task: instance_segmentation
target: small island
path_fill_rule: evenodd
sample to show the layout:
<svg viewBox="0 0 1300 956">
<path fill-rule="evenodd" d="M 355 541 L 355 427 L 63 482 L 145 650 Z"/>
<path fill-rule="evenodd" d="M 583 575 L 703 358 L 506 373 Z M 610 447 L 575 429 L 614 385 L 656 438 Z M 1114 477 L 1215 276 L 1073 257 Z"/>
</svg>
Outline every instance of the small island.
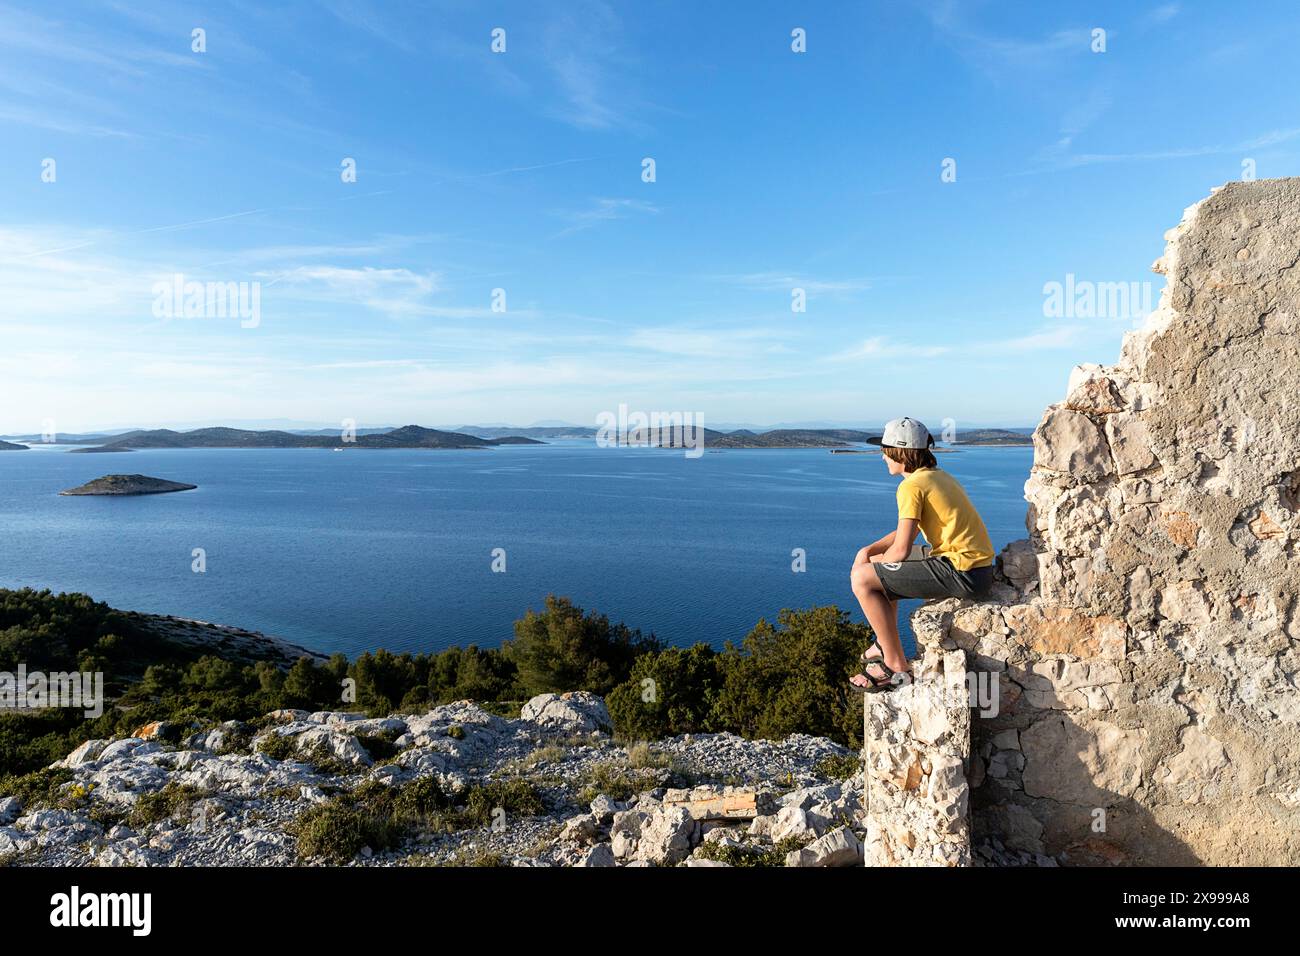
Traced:
<svg viewBox="0 0 1300 956">
<path fill-rule="evenodd" d="M 12 443 L 6 441 L 0 440 L 0 451 L 15 450 L 30 450 L 28 445 Z"/>
<path fill-rule="evenodd" d="M 122 453 L 133 452 L 134 449 L 127 447 L 98 446 L 92 447 L 82 447 L 70 449 L 68 453 L 73 454 L 108 453 Z"/>
<path fill-rule="evenodd" d="M 59 492 L 61 496 L 89 495 L 112 496 L 153 494 L 196 489 L 196 485 L 171 481 L 137 474 L 129 475 L 105 475 L 78 487 Z"/>
</svg>

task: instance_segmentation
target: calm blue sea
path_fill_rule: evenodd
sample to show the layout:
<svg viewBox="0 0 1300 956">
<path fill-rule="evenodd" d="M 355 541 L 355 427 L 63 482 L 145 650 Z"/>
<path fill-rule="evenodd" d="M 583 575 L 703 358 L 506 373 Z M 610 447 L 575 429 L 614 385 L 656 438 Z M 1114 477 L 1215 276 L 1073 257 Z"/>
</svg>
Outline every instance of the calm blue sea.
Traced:
<svg viewBox="0 0 1300 956">
<path fill-rule="evenodd" d="M 553 592 L 678 645 L 740 641 L 761 616 L 771 619 L 780 608 L 835 603 L 863 619 L 847 583 L 855 551 L 896 524 L 893 480 L 878 455 L 831 454 L 824 450 L 726 450 L 691 459 L 672 450 L 607 448 L 576 442 L 482 450 L 150 450 L 108 455 L 71 454 L 57 446 L 0 454 L 0 586 L 82 591 L 120 608 L 174 614 L 264 631 L 325 652 L 432 651 L 455 645 L 497 646 L 512 634 L 512 622 Z M 1023 486 L 1031 465 L 1032 449 L 989 447 L 942 455 L 940 464 L 959 477 L 983 515 L 996 546 L 1025 535 Z M 56 492 L 108 473 L 139 473 L 200 485 L 196 491 L 129 498 L 61 497 Z M 793 548 L 806 549 L 807 572 L 791 572 Z M 195 547 L 206 550 L 206 573 L 191 571 Z M 506 552 L 506 573 L 492 572 L 492 551 Z"/>
</svg>

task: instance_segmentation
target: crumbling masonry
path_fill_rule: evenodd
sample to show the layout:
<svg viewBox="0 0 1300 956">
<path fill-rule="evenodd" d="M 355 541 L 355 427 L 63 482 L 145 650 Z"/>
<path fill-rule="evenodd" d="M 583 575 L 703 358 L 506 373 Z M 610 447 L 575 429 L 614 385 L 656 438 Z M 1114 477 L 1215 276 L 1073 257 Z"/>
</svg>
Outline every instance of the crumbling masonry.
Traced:
<svg viewBox="0 0 1300 956">
<path fill-rule="evenodd" d="M 953 704 L 951 696 L 912 688 L 868 697 L 868 865 L 964 865 L 982 842 L 994 836 L 1009 849 L 1074 865 L 1296 865 L 1300 852 L 1300 450 L 1300 178 L 1229 184 L 1187 210 L 1153 269 L 1168 279 L 1158 307 L 1141 328 L 1126 335 L 1118 365 L 1076 367 L 1064 402 L 1048 408 L 1034 435 L 1034 467 L 1026 486 L 1028 539 L 1012 543 L 999 557 L 999 581 L 990 602 L 943 601 L 922 607 L 911 619 L 919 646 L 918 687 L 956 685 L 958 668 L 999 684 L 996 716 Z"/>
</svg>

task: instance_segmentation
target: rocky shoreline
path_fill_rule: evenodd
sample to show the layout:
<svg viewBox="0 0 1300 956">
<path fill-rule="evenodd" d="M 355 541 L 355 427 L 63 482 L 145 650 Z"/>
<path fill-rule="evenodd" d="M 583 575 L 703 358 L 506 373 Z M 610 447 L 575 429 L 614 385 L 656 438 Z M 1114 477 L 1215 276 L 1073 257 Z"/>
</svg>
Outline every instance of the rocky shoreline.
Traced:
<svg viewBox="0 0 1300 956">
<path fill-rule="evenodd" d="M 289 667 L 300 658 L 306 657 L 319 664 L 327 661 L 329 656 L 275 636 L 232 626 L 173 616 L 128 611 L 124 612 L 134 624 L 172 644 L 208 651 L 224 659 L 239 663 L 254 663 L 260 660 L 269 660 L 282 667 Z"/>
</svg>

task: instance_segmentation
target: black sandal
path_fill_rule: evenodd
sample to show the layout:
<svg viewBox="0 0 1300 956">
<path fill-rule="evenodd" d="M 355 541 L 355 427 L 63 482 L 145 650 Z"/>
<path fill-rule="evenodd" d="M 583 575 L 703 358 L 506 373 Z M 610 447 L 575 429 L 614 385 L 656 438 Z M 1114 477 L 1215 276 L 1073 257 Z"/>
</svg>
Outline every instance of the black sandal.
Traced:
<svg viewBox="0 0 1300 956">
<path fill-rule="evenodd" d="M 867 657 L 868 653 L 873 646 L 878 646 L 878 641 L 874 631 L 870 636 L 866 647 L 860 656 L 860 662 L 864 664 L 868 664 L 872 661 L 883 659 L 883 647 L 881 650 L 881 656 L 877 657 Z"/>
<path fill-rule="evenodd" d="M 865 694 L 886 692 L 899 685 L 893 679 L 898 676 L 898 672 L 893 671 L 888 665 L 884 663 L 883 658 L 870 658 L 861 675 L 871 682 L 871 686 L 867 687 L 850 682 L 850 687 L 859 692 Z M 885 673 L 885 677 L 877 678 L 868 671 L 872 665 L 878 665 Z"/>
</svg>

